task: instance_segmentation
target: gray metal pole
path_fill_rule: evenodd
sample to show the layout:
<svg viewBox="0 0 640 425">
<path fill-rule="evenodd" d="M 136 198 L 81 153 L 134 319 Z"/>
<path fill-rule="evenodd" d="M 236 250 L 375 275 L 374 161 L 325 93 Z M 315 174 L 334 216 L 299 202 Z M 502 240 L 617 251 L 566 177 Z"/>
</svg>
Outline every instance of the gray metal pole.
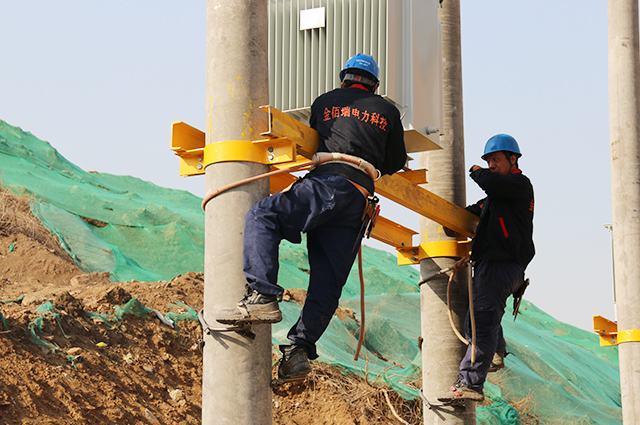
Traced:
<svg viewBox="0 0 640 425">
<path fill-rule="evenodd" d="M 613 233 L 617 322 L 619 332 L 640 329 L 640 251 L 640 146 L 640 75 L 638 0 L 608 0 L 609 95 Z M 620 342 L 619 349 L 623 424 L 640 424 L 640 375 L 637 367 L 640 356 L 640 341 Z"/>
<path fill-rule="evenodd" d="M 266 114 L 257 108 L 268 103 L 268 2 L 264 0 L 207 0 L 206 84 L 206 144 L 232 140 L 255 140 L 260 138 L 258 133 L 267 129 Z M 216 333 L 206 337 L 203 355 L 203 384 L 202 421 L 203 425 L 218 424 L 272 424 L 271 363 L 271 325 L 260 325 L 253 328 L 257 338 L 253 340 L 234 332 Z M 209 325 L 223 327 L 215 321 L 215 310 L 220 307 L 232 307 L 243 297 L 245 280 L 242 271 L 242 245 L 245 214 L 252 205 L 269 194 L 269 180 L 265 179 L 221 194 L 207 204 L 205 214 L 205 259 L 204 318 Z M 210 193 L 227 184 L 268 171 L 268 166 L 249 162 L 220 162 L 206 167 L 206 192 Z"/>
<path fill-rule="evenodd" d="M 427 167 L 429 183 L 425 187 L 432 192 L 460 206 L 466 206 L 463 118 L 460 18 L 460 0 L 446 0 L 439 12 L 439 18 L 442 24 L 444 116 L 440 143 L 443 149 L 420 155 L 421 166 Z M 442 275 L 422 285 L 421 292 L 423 390 L 427 400 L 436 401 L 436 396 L 454 383 L 466 347 L 456 336 L 452 330 L 448 319 L 447 296 L 448 276 Z M 431 410 L 424 406 L 424 424 L 476 424 L 475 402 L 466 402 L 466 408 L 447 407 Z M 451 297 L 454 322 L 459 331 L 464 334 L 464 321 L 468 305 L 468 285 L 470 274 L 468 267 L 464 272 L 456 273 L 452 286 Z M 421 241 L 455 240 L 444 235 L 440 224 L 424 219 L 421 222 Z M 457 259 L 449 257 L 422 260 L 420 266 L 422 277 L 430 276 L 441 269 L 452 266 Z"/>
</svg>

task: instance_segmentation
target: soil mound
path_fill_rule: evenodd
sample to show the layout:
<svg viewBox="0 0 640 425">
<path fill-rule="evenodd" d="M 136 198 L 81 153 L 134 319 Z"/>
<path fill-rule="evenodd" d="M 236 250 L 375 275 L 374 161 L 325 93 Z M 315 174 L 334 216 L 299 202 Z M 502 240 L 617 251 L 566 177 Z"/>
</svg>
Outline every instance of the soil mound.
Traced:
<svg viewBox="0 0 640 425">
<path fill-rule="evenodd" d="M 201 306 L 204 281 L 201 273 L 190 272 L 168 281 L 146 282 L 110 282 L 108 273 L 84 274 L 49 233 L 29 212 L 28 201 L 0 189 L 0 300 L 0 367 L 4 372 L 0 385 L 0 423 L 7 424 L 200 424 L 202 396 L 202 358 L 198 343 L 202 333 L 199 323 L 192 320 L 177 321 L 175 330 L 165 324 L 155 315 L 124 314 L 120 320 L 111 321 L 114 309 L 136 299 L 147 309 L 165 311 L 170 303 L 192 307 Z M 364 380 L 322 364 L 314 364 L 311 376 L 301 384 L 286 384 L 273 391 L 274 424 L 379 424 L 393 422 L 401 423 L 396 415 L 411 423 L 420 423 L 420 403 L 408 403 L 391 391 L 370 385 Z"/>
</svg>

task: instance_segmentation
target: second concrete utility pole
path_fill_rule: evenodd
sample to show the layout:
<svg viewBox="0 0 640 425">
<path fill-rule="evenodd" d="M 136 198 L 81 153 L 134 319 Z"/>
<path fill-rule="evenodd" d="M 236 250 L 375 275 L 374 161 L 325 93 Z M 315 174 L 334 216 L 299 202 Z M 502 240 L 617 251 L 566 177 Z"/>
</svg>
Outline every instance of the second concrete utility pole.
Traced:
<svg viewBox="0 0 640 425">
<path fill-rule="evenodd" d="M 466 206 L 463 119 L 462 77 L 460 19 L 460 0 L 446 0 L 439 12 L 439 18 L 442 24 L 442 37 L 444 125 L 440 138 L 441 150 L 421 154 L 420 166 L 428 169 L 429 184 L 425 187 L 430 191 L 462 207 Z M 421 288 L 423 375 L 423 390 L 428 400 L 436 401 L 436 396 L 453 384 L 466 349 L 453 332 L 449 323 L 446 300 L 448 277 L 446 273 L 427 282 Z M 424 409 L 424 424 L 476 424 L 475 403 L 467 401 L 464 408 L 445 407 L 434 410 Z M 454 275 L 452 295 L 452 309 L 455 323 L 458 329 L 463 329 L 468 303 L 468 284 L 470 273 L 470 267 Z M 421 277 L 431 276 L 440 270 L 453 266 L 456 257 L 426 258 L 420 262 Z M 443 234 L 441 224 L 421 218 L 421 240 L 431 242 L 444 240 L 456 241 Z"/>
<path fill-rule="evenodd" d="M 640 330 L 640 229 L 640 123 L 640 70 L 638 0 L 608 0 L 608 41 L 611 175 L 612 191 L 613 244 L 615 276 L 616 310 L 618 332 Z M 640 355 L 640 341 L 632 340 L 618 344 L 619 354 L 623 421 L 624 425 L 640 424 L 640 373 L 637 368 Z"/>
</svg>

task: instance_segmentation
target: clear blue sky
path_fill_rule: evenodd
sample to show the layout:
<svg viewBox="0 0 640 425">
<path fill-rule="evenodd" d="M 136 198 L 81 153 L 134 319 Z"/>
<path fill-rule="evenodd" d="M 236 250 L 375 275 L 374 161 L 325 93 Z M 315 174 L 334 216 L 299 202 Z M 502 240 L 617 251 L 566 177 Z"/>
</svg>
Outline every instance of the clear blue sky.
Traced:
<svg viewBox="0 0 640 425">
<path fill-rule="evenodd" d="M 580 0 L 522 2 L 461 0 L 464 110 L 467 168 L 479 160 L 486 139 L 497 133 L 509 133 L 517 139 L 523 152 L 520 167 L 532 179 L 536 194 L 535 240 L 538 252 L 527 272 L 533 283 L 525 297 L 559 320 L 590 330 L 592 314 L 614 318 L 610 235 L 603 225 L 611 222 L 611 205 L 607 78 L 607 14 L 605 1 Z M 0 11 L 0 118 L 49 142 L 63 155 L 83 169 L 138 177 L 166 187 L 188 190 L 201 197 L 204 193 L 204 177 L 179 178 L 177 159 L 170 150 L 170 122 L 181 120 L 203 130 L 205 119 L 205 1 L 135 1 L 94 2 L 62 0 L 54 2 L 1 0 Z M 418 230 L 414 216 L 388 211 L 392 218 Z M 472 203 L 483 195 L 467 178 L 467 202 Z"/>
</svg>

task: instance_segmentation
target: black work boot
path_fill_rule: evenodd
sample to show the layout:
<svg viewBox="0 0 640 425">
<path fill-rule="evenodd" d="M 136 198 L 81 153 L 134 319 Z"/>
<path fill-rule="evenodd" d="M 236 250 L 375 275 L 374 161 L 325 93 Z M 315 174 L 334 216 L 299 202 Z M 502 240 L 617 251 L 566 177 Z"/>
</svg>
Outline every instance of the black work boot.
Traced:
<svg viewBox="0 0 640 425">
<path fill-rule="evenodd" d="M 240 300 L 235 308 L 219 310 L 216 314 L 216 320 L 221 323 L 235 325 L 266 323 L 276 323 L 282 321 L 282 314 L 277 303 L 282 300 L 280 295 L 266 294 L 260 294 L 247 284 L 245 296 Z"/>
<path fill-rule="evenodd" d="M 311 372 L 311 367 L 308 358 L 307 350 L 304 346 L 296 345 L 287 346 L 285 345 L 280 345 L 280 349 L 283 354 L 278 370 L 278 379 L 284 382 L 303 380 Z"/>
</svg>

